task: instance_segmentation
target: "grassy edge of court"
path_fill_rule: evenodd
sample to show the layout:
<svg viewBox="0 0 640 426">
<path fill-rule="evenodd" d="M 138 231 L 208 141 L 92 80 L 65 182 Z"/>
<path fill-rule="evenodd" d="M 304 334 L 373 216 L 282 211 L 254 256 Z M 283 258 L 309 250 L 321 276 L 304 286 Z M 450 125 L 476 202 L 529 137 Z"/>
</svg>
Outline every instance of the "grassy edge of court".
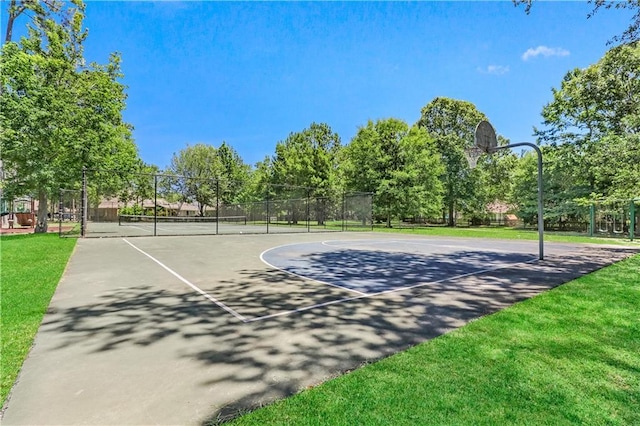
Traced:
<svg viewBox="0 0 640 426">
<path fill-rule="evenodd" d="M 0 319 L 1 350 L 2 356 L 1 368 L 0 407 L 4 406 L 14 382 L 31 347 L 36 333 L 77 241 L 72 238 L 61 238 L 54 234 L 27 234 L 23 235 L 1 236 L 0 241 L 0 284 L 1 288 Z"/>
<path fill-rule="evenodd" d="M 640 424 L 640 325 L 640 254 L 578 279 L 492 315 L 477 320 L 460 329 L 337 378 L 234 420 L 233 425 L 276 424 L 318 425 L 345 424 L 418 424 L 426 421 L 430 424 Z"/>
<path fill-rule="evenodd" d="M 513 239 L 518 240 L 538 240 L 539 237 L 538 230 L 534 229 L 511 228 L 507 227 L 461 227 L 457 228 L 443 227 L 422 227 L 418 228 L 404 227 L 389 228 L 375 227 L 374 232 L 407 234 L 411 234 L 429 236 L 445 236 L 450 237 L 473 238 Z M 615 238 L 600 236 L 595 236 L 591 237 L 584 234 L 566 232 L 548 231 L 544 231 L 544 241 L 553 242 L 580 243 L 621 245 L 640 245 L 640 238 L 636 238 L 632 241 L 627 238 L 623 238 L 619 237 Z"/>
</svg>

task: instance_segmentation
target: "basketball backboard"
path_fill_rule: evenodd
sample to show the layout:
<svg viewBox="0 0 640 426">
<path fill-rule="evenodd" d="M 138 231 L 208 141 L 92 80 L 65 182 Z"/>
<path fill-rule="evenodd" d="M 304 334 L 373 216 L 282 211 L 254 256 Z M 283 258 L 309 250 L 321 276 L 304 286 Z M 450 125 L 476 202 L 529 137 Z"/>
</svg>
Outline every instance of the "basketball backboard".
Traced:
<svg viewBox="0 0 640 426">
<path fill-rule="evenodd" d="M 479 148 L 486 153 L 492 153 L 497 146 L 497 138 L 496 133 L 492 125 L 487 121 L 481 121 L 477 126 L 475 130 L 475 145 Z"/>
</svg>

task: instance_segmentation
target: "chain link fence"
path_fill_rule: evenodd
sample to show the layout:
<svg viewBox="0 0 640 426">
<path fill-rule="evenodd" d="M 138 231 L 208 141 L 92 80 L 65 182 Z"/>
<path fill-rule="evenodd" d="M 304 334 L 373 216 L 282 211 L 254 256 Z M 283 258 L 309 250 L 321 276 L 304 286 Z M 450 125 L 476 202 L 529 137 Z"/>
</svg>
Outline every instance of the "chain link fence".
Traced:
<svg viewBox="0 0 640 426">
<path fill-rule="evenodd" d="M 267 184 L 257 187 L 243 187 L 230 182 L 181 176 L 156 174 L 134 175 L 118 185 L 98 179 L 102 175 L 86 172 L 83 181 L 82 200 L 76 204 L 81 208 L 86 204 L 86 214 L 75 213 L 81 222 L 81 234 L 87 237 L 128 236 L 197 235 L 283 233 L 372 230 L 372 221 L 373 198 L 371 193 L 346 193 L 340 191 L 296 186 Z M 109 183 L 118 189 L 109 191 Z"/>
<path fill-rule="evenodd" d="M 81 230 L 82 208 L 82 192 L 79 190 L 60 189 L 57 202 L 54 205 L 56 206 L 50 214 L 53 222 L 57 222 L 58 226 L 58 232 L 61 237 L 76 237 L 80 235 Z"/>
<path fill-rule="evenodd" d="M 632 240 L 640 236 L 640 198 L 632 200 L 613 201 L 596 203 L 589 206 L 589 236 L 597 235 L 609 237 L 613 237 L 628 238 Z"/>
</svg>

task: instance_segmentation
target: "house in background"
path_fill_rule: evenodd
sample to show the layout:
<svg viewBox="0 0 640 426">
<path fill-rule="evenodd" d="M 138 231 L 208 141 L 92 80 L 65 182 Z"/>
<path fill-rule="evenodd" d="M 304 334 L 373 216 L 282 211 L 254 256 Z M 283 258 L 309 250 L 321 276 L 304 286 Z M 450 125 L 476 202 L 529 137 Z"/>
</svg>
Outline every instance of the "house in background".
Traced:
<svg viewBox="0 0 640 426">
<path fill-rule="evenodd" d="M 506 226 L 511 227 L 517 226 L 518 222 L 518 217 L 514 214 L 509 212 L 514 210 L 514 207 L 503 202 L 499 201 L 495 201 L 486 205 L 490 218 L 491 224 L 502 225 Z"/>
<path fill-rule="evenodd" d="M 99 203 L 97 207 L 93 207 L 89 208 L 88 220 L 99 222 L 117 222 L 123 208 L 135 206 L 137 203 L 125 203 L 115 198 L 104 199 Z M 198 207 L 192 203 L 171 203 L 162 198 L 157 198 L 157 214 L 161 216 L 194 216 L 198 215 L 199 211 Z M 152 214 L 155 205 L 154 200 L 147 199 L 142 201 L 141 206 L 144 211 Z"/>
</svg>

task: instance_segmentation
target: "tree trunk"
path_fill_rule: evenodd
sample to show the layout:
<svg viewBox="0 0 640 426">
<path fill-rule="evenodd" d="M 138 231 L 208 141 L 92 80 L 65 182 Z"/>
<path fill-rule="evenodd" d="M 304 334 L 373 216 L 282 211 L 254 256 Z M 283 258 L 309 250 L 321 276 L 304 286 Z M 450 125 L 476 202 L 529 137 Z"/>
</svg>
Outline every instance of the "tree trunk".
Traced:
<svg viewBox="0 0 640 426">
<path fill-rule="evenodd" d="M 387 211 L 387 228 L 391 228 L 391 208 L 389 203 Z"/>
<path fill-rule="evenodd" d="M 447 198 L 448 216 L 447 227 L 455 227 L 454 211 L 455 213 L 455 200 L 454 193 L 453 184 L 450 180 L 447 185 Z"/>
<path fill-rule="evenodd" d="M 15 20 L 21 14 L 26 10 L 25 6 L 18 6 L 16 0 L 11 0 L 8 10 L 7 25 L 4 42 L 7 43 L 12 41 L 12 32 Z"/>
<path fill-rule="evenodd" d="M 449 211 L 448 224 L 447 226 L 451 227 L 455 227 L 455 222 L 454 218 L 455 210 L 455 203 L 452 199 L 449 203 Z"/>
<path fill-rule="evenodd" d="M 38 197 L 39 206 L 38 207 L 38 211 L 34 233 L 46 233 L 48 229 L 48 223 L 47 219 L 48 209 L 48 199 L 46 191 L 40 189 Z"/>
</svg>

